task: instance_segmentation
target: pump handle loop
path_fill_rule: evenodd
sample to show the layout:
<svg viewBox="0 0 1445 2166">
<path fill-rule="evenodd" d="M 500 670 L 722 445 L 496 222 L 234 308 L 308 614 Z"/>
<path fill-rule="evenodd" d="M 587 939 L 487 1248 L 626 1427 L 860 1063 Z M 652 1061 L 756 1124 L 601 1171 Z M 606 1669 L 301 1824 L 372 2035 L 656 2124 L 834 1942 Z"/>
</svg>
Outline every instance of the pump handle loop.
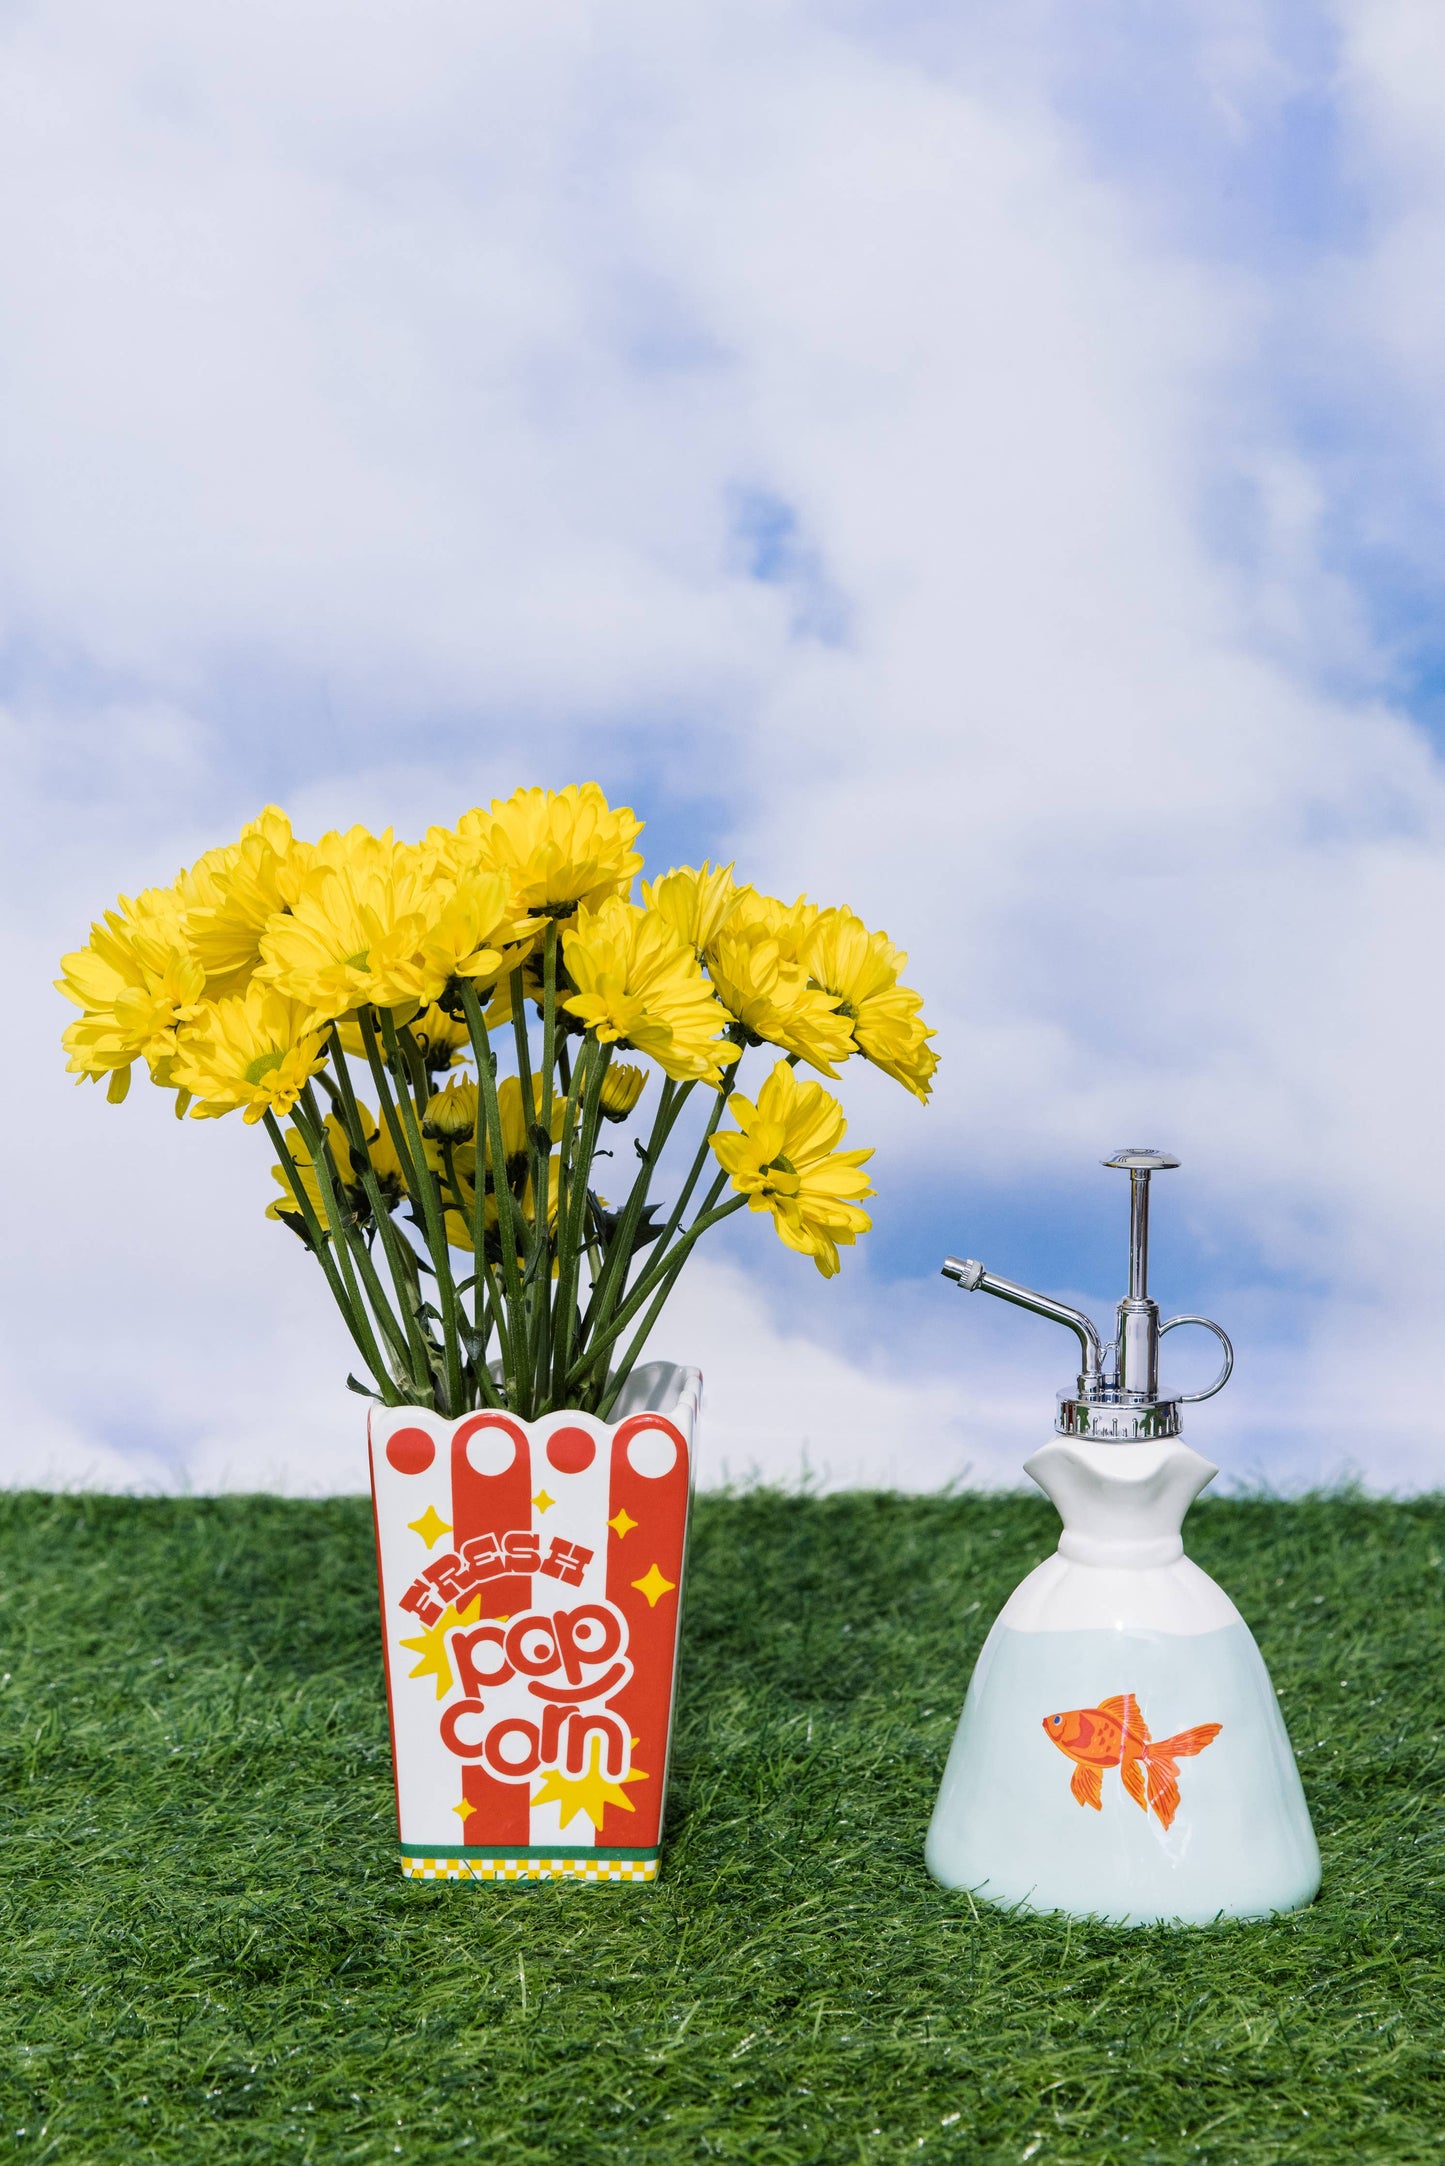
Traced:
<svg viewBox="0 0 1445 2166">
<path fill-rule="evenodd" d="M 1159 1326 L 1159 1337 L 1182 1325 L 1196 1325 L 1214 1332 L 1224 1350 L 1224 1364 L 1217 1378 L 1205 1390 L 1189 1393 L 1167 1394 L 1181 1403 L 1193 1403 L 1205 1400 L 1217 1394 L 1229 1379 L 1234 1364 L 1234 1351 L 1230 1340 L 1223 1328 L 1210 1319 L 1195 1315 L 1180 1315 Z"/>
</svg>

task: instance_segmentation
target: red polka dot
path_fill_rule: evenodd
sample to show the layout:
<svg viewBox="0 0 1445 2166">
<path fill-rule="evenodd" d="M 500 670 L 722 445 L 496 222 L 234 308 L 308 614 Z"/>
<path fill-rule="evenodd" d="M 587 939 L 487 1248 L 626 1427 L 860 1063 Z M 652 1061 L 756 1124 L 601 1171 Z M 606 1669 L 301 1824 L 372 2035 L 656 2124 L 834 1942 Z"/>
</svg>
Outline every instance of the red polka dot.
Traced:
<svg viewBox="0 0 1445 2166">
<path fill-rule="evenodd" d="M 546 1455 L 549 1462 L 557 1471 L 567 1474 L 580 1473 L 590 1466 L 596 1455 L 596 1446 L 593 1437 L 585 1430 L 575 1427 L 561 1428 L 549 1438 L 546 1447 Z"/>
<path fill-rule="evenodd" d="M 387 1460 L 397 1472 L 408 1475 L 424 1473 L 432 1465 L 435 1457 L 435 1443 L 427 1432 L 417 1427 L 406 1427 L 395 1432 L 388 1441 L 385 1448 Z"/>
</svg>

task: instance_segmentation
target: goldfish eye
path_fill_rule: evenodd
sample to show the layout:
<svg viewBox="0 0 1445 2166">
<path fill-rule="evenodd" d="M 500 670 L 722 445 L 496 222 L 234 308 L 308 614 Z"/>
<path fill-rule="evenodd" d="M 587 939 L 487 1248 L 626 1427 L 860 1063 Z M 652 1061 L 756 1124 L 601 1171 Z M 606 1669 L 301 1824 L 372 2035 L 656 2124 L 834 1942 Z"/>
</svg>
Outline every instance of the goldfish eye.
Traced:
<svg viewBox="0 0 1445 2166">
<path fill-rule="evenodd" d="M 1062 1717 L 1059 1713 L 1051 1718 L 1051 1725 L 1056 1728 L 1060 1726 L 1062 1721 Z"/>
</svg>

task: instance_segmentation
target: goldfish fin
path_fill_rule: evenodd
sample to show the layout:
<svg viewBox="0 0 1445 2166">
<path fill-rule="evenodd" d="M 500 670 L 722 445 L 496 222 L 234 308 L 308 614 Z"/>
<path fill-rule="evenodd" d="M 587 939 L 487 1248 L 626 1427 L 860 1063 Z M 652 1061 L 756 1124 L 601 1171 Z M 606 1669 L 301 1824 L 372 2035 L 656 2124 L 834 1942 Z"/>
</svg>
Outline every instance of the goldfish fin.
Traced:
<svg viewBox="0 0 1445 2166">
<path fill-rule="evenodd" d="M 1147 1763 L 1148 1797 L 1149 1803 L 1164 1829 L 1169 1829 L 1180 1803 L 1176 1763 L 1170 1759 L 1151 1757 Z"/>
<path fill-rule="evenodd" d="M 1120 1773 L 1125 1791 L 1140 1809 L 1148 1812 L 1148 1803 L 1143 1762 L 1136 1756 L 1126 1756 L 1120 1762 Z"/>
<path fill-rule="evenodd" d="M 1081 1806 L 1090 1806 L 1101 1812 L 1101 1772 L 1099 1768 L 1077 1761 L 1070 1783 L 1071 1792 Z"/>
<path fill-rule="evenodd" d="M 1126 1693 L 1121 1695 L 1113 1696 L 1099 1703 L 1099 1711 L 1111 1717 L 1119 1723 L 1127 1739 L 1135 1739 L 1146 1745 L 1150 1742 L 1150 1732 L 1143 1718 L 1134 1695 Z"/>
<path fill-rule="evenodd" d="M 1154 1745 L 1153 1751 L 1158 1754 L 1165 1754 L 1175 1759 L 1195 1756 L 1203 1751 L 1220 1733 L 1222 1725 L 1218 1723 L 1209 1723 L 1196 1726 Z"/>
</svg>

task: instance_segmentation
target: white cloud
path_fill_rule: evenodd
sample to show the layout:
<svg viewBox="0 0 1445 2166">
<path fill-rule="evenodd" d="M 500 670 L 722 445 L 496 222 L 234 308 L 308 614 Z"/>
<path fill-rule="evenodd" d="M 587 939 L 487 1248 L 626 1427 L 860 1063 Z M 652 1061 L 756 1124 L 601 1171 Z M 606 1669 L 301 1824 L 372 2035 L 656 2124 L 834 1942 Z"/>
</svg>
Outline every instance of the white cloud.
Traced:
<svg viewBox="0 0 1445 2166">
<path fill-rule="evenodd" d="M 537 20 L 449 5 L 196 12 L 159 2 L 138 11 L 36 9 L 7 26 L 0 103 L 0 267 L 13 329 L 1 366 L 0 599 L 10 638 L 18 817 L 12 1024 L 32 1047 L 8 1118 L 65 1141 L 17 1167 L 9 1206 L 31 1233 L 11 1294 L 38 1437 L 61 1474 L 135 1466 L 138 1481 L 346 1483 L 360 1412 L 332 1388 L 344 1361 L 303 1257 L 260 1219 L 264 1147 L 52 1086 L 50 960 L 115 889 L 166 875 L 292 777 L 297 817 L 422 824 L 488 788 L 583 760 L 718 808 L 748 869 L 778 889 L 846 896 L 910 948 L 948 1059 L 929 1113 L 866 1079 L 848 1095 L 880 1180 L 1016 1202 L 1031 1253 L 1063 1197 L 1107 1217 L 1115 1201 L 1092 1161 L 1137 1130 L 1185 1158 L 1175 1209 L 1251 1357 L 1210 1421 L 1226 1459 L 1298 1478 L 1356 1461 L 1378 1480 L 1438 1480 L 1443 1459 L 1431 1388 L 1445 1182 L 1433 1096 L 1442 1035 L 1431 998 L 1445 800 L 1429 742 L 1382 699 L 1366 608 L 1330 554 L 1328 472 L 1271 420 L 1269 354 L 1318 336 L 1336 375 L 1374 354 L 1419 398 L 1439 341 L 1419 297 L 1445 215 L 1433 114 L 1445 80 L 1416 10 L 1350 9 L 1338 105 L 1381 230 L 1355 263 L 1283 277 L 1187 252 L 1139 189 L 1108 178 L 1081 125 L 1061 120 L 1057 45 L 987 10 L 910 52 L 883 14 L 796 5 L 565 7 Z M 712 1466 L 791 1473 L 802 1447 L 836 1479 L 998 1478 L 1031 1441 L 1064 1363 L 947 1308 L 947 1292 L 867 1276 L 819 1295 L 730 1249 L 683 1292 L 668 1345 L 709 1367 Z M 1198 60 L 1226 134 L 1266 126 L 1296 81 L 1264 10 L 1236 7 Z M 1211 546 L 1206 509 L 1223 475 L 1265 507 L 1250 578 Z M 759 518 L 781 536 L 763 578 L 749 575 Z M 1380 299 L 1370 332 L 1346 319 L 1347 294 Z M 865 1307 L 907 1327 L 858 1336 Z"/>
</svg>

